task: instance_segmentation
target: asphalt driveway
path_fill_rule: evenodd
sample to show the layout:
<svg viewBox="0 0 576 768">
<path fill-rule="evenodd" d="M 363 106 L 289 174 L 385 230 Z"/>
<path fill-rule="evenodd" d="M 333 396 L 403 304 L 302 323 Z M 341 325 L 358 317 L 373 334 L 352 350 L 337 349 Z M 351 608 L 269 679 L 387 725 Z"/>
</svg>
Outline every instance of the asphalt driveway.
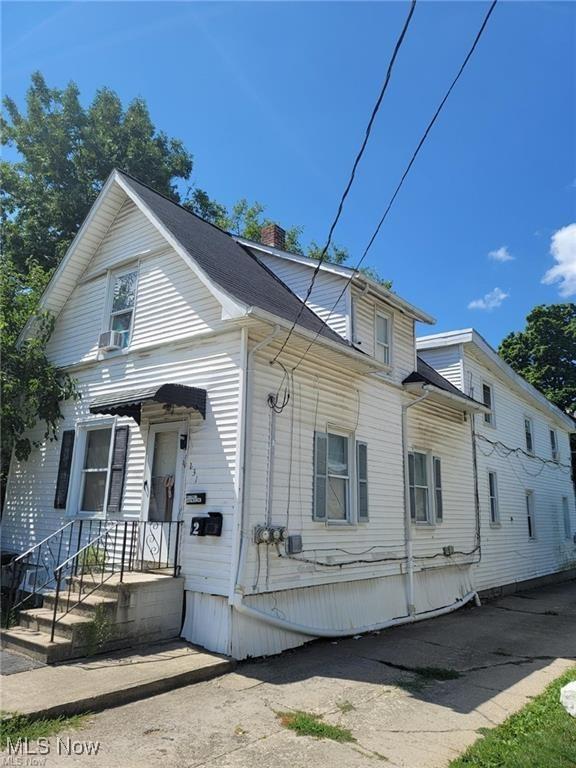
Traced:
<svg viewBox="0 0 576 768">
<path fill-rule="evenodd" d="M 338 642 L 317 641 L 304 648 L 265 660 L 241 664 L 235 671 L 215 679 L 94 715 L 83 730 L 71 735 L 74 739 L 100 741 L 99 755 L 78 757 L 52 752 L 46 759 L 46 767 L 83 765 L 106 768 L 158 765 L 223 768 L 308 768 L 369 766 L 380 761 L 391 767 L 434 768 L 446 765 L 478 737 L 478 729 L 497 725 L 544 688 L 546 684 L 576 663 L 576 581 L 511 596 L 483 606 L 464 609 L 445 617 Z M 347 744 L 299 736 L 281 726 L 276 713 L 292 709 L 322 714 L 325 721 L 351 729 L 357 741 Z"/>
</svg>

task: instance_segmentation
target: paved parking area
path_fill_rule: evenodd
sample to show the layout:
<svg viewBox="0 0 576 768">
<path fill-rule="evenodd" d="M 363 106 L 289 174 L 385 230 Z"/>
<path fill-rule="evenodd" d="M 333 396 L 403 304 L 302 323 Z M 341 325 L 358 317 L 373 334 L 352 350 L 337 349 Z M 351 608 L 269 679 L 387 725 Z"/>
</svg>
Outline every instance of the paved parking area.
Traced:
<svg viewBox="0 0 576 768">
<path fill-rule="evenodd" d="M 369 766 L 381 762 L 391 768 L 439 768 L 446 765 L 478 737 L 478 729 L 497 725 L 576 662 L 576 582 L 572 581 L 501 599 L 480 608 L 470 608 L 436 619 L 339 642 L 321 641 L 274 658 L 239 665 L 235 671 L 214 680 L 170 692 L 95 715 L 81 731 L 62 736 L 101 742 L 97 756 L 56 755 L 55 745 L 45 763 L 47 767 L 80 765 L 107 768 L 156 765 L 222 768 L 323 768 Z M 294 708 L 320 714 L 327 721 L 350 729 L 357 741 L 347 744 L 299 736 L 281 726 L 276 713 Z"/>
</svg>

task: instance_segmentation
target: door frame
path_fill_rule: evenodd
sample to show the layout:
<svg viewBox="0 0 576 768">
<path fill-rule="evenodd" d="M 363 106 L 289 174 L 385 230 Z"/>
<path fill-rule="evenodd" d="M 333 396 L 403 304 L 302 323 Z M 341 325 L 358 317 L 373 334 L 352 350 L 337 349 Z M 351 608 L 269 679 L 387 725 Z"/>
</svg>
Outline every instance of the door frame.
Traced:
<svg viewBox="0 0 576 768">
<path fill-rule="evenodd" d="M 185 469 L 184 462 L 187 450 L 180 447 L 178 437 L 183 434 L 189 437 L 189 421 L 170 421 L 150 424 L 148 428 L 148 435 L 146 443 L 146 451 L 144 473 L 141 521 L 149 521 L 149 508 L 151 488 L 151 480 L 154 457 L 155 442 L 156 434 L 160 432 L 175 432 L 177 441 L 176 462 L 173 493 L 174 501 L 172 512 L 172 521 L 178 521 L 182 499 L 182 489 Z"/>
</svg>

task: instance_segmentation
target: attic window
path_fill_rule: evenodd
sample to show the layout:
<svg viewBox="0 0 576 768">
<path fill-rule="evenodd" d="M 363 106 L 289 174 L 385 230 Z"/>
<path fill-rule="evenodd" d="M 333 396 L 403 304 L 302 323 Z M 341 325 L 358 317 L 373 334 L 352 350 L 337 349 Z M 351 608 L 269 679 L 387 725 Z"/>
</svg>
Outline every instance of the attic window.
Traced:
<svg viewBox="0 0 576 768">
<path fill-rule="evenodd" d="M 112 274 L 110 305 L 110 313 L 109 330 L 120 332 L 122 339 L 122 348 L 126 348 L 129 343 L 133 317 L 136 286 L 138 273 L 136 269 L 119 273 Z"/>
</svg>

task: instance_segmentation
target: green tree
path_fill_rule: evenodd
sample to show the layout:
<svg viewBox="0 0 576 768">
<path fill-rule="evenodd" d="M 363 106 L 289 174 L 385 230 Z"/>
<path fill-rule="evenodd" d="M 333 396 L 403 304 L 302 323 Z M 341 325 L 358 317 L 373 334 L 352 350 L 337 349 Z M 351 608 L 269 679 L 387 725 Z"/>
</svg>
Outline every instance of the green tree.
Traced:
<svg viewBox="0 0 576 768">
<path fill-rule="evenodd" d="M 25 112 L 9 97 L 4 98 L 0 120 L 1 142 L 17 151 L 17 161 L 0 160 L 0 233 L 2 270 L 1 323 L 3 349 L 2 374 L 3 397 L 0 414 L 2 419 L 2 482 L 6 475 L 12 448 L 21 459 L 27 456 L 32 446 L 24 434 L 40 419 L 46 426 L 46 437 L 54 438 L 60 416 L 60 401 L 75 395 L 74 381 L 50 364 L 43 352 L 54 324 L 48 315 L 35 318 L 35 337 L 19 346 L 17 341 L 27 321 L 35 315 L 42 290 L 66 251 L 113 168 L 121 168 L 216 225 L 258 242 L 263 227 L 270 222 L 262 204 L 241 199 L 230 211 L 192 183 L 193 157 L 180 141 L 155 128 L 143 99 L 135 99 L 125 108 L 117 94 L 109 88 L 101 88 L 87 107 L 81 105 L 79 89 L 72 81 L 64 89 L 50 88 L 41 73 L 35 72 L 27 92 Z M 303 254 L 300 227 L 287 228 L 286 249 Z M 348 256 L 344 249 L 333 247 L 328 259 L 341 264 Z M 312 242 L 307 255 L 317 257 L 319 247 Z M 186 185 L 187 192 L 181 196 L 178 186 Z"/>
<path fill-rule="evenodd" d="M 136 98 L 125 110 L 117 94 L 106 88 L 100 89 L 87 109 L 82 107 L 77 86 L 72 82 L 63 90 L 48 87 L 42 75 L 36 71 L 26 97 L 26 114 L 22 113 L 10 97 L 4 99 L 4 113 L 0 123 L 3 144 L 13 146 L 21 158 L 16 162 L 2 161 L 0 168 L 2 186 L 0 223 L 4 257 L 11 259 L 16 268 L 24 272 L 32 262 L 50 271 L 58 264 L 112 169 L 118 167 L 132 174 L 173 199 L 180 200 L 174 180 L 188 180 L 192 174 L 193 159 L 180 140 L 170 138 L 152 124 L 145 101 Z"/>
<path fill-rule="evenodd" d="M 517 332 L 513 332 L 504 338 L 498 350 L 501 357 L 529 382 L 538 389 L 552 402 L 565 412 L 572 415 L 576 414 L 576 303 L 565 303 L 564 304 L 542 305 L 535 307 L 527 316 L 525 330 Z"/>
<path fill-rule="evenodd" d="M 2 498 L 12 450 L 20 461 L 27 458 L 34 444 L 25 433 L 40 421 L 44 423 L 43 439 L 55 439 L 61 415 L 60 402 L 77 396 L 76 385 L 70 376 L 49 362 L 46 356 L 45 349 L 53 327 L 53 318 L 47 314 L 37 317 L 35 332 L 28 341 L 18 344 L 18 334 L 35 310 L 39 295 L 46 283 L 46 272 L 37 266 L 33 267 L 25 277 L 9 261 L 2 264 L 0 331 L 3 345 L 2 366 L 0 373 L 0 383 L 2 391 L 1 416 L 2 421 L 1 440 L 1 492 Z"/>
</svg>

